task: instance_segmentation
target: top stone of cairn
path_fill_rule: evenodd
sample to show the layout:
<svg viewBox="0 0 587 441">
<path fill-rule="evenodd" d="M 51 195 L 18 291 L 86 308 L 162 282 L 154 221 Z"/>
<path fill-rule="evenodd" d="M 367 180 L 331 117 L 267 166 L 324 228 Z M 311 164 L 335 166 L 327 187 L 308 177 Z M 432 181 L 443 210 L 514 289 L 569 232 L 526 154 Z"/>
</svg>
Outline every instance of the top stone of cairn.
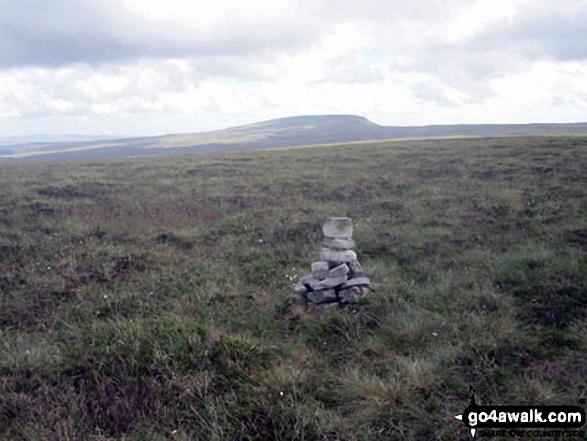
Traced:
<svg viewBox="0 0 587 441">
<path fill-rule="evenodd" d="M 323 232 L 325 236 L 332 238 L 351 238 L 353 230 L 352 220 L 347 217 L 329 217 L 327 221 L 323 224 Z"/>
</svg>

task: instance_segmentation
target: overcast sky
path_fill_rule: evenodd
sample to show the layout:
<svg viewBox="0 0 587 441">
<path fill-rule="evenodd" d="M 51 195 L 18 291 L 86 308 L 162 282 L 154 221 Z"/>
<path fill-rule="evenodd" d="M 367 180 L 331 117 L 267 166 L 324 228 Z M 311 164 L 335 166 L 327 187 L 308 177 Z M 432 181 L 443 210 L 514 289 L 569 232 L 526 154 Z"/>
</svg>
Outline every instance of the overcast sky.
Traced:
<svg viewBox="0 0 587 441">
<path fill-rule="evenodd" d="M 587 121 L 587 0 L 287 0 L 0 0 L 0 136 L 61 134 L 149 135 L 209 130 L 280 117 L 304 114 L 357 114 L 384 125 L 423 125 L 427 124 L 560 122 Z"/>
</svg>

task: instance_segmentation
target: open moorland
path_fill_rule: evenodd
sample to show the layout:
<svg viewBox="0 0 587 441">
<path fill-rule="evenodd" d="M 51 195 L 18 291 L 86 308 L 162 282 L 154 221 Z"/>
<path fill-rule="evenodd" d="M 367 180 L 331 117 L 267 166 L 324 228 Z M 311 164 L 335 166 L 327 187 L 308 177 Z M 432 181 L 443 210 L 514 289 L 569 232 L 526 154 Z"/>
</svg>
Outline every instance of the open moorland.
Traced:
<svg viewBox="0 0 587 441">
<path fill-rule="evenodd" d="M 55 139 L 43 143 L 31 136 L 29 143 L 3 145 L 0 137 L 0 162 L 39 161 L 54 161 L 135 157 L 218 152 L 224 152 L 297 147 L 301 146 L 411 138 L 525 136 L 564 134 L 587 136 L 587 123 L 495 124 L 471 124 L 415 126 L 382 126 L 356 115 L 303 115 L 266 121 L 214 131 L 133 138 L 129 138 L 74 140 L 83 137 L 68 136 L 62 141 Z"/>
<path fill-rule="evenodd" d="M 587 136 L 540 136 L 371 142 L 324 147 L 75 162 L 0 164 L 0 439 L 15 440 L 189 440 L 278 440 L 469 439 L 468 429 L 454 418 L 468 405 L 470 384 L 476 389 L 478 404 L 579 405 L 587 396 Z M 346 311 L 327 313 L 288 302 L 285 297 L 296 278 L 308 273 L 322 238 L 321 225 L 331 215 L 353 218 L 358 257 L 377 291 Z"/>
</svg>

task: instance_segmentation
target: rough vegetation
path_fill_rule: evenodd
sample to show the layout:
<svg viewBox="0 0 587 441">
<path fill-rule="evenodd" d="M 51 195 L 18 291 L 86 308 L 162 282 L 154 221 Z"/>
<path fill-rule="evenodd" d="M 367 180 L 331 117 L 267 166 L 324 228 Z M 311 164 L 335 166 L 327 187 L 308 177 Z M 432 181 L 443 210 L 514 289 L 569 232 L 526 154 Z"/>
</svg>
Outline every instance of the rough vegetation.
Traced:
<svg viewBox="0 0 587 441">
<path fill-rule="evenodd" d="M 471 384 L 481 404 L 578 404 L 587 394 L 587 137 L 521 137 L 391 142 L 289 150 L 62 163 L 3 164 L 0 171 L 0 438 L 14 440 L 200 439 L 275 440 L 459 439 L 469 433 L 453 416 L 465 409 Z M 351 216 L 362 264 L 377 290 L 344 313 L 323 314 L 286 301 L 293 280 L 303 273 L 322 238 L 321 223 L 330 215 Z"/>
</svg>

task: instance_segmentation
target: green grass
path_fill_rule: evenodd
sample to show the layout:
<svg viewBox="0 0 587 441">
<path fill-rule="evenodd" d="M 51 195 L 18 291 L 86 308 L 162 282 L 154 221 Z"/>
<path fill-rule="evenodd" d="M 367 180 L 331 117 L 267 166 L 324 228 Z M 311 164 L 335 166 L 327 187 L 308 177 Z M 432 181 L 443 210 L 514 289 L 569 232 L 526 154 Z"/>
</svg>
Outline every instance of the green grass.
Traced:
<svg viewBox="0 0 587 441">
<path fill-rule="evenodd" d="M 364 440 L 377 439 L 460 439 L 466 428 L 453 418 L 467 406 L 469 385 L 475 386 L 481 404 L 577 404 L 587 393 L 587 138 L 574 136 L 400 141 L 272 151 L 60 163 L 4 164 L 0 170 L 0 438 L 29 440 L 188 439 Z M 353 217 L 358 256 L 377 290 L 361 304 L 342 313 L 325 313 L 286 302 L 294 278 L 307 274 L 321 241 L 321 224 L 330 215 Z"/>
</svg>

